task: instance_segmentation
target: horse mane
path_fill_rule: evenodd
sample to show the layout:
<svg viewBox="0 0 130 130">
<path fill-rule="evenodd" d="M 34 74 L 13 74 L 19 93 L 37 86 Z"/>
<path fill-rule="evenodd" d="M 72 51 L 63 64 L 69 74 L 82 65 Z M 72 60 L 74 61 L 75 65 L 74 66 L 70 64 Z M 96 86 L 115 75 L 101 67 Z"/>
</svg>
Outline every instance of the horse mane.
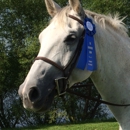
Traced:
<svg viewBox="0 0 130 130">
<path fill-rule="evenodd" d="M 119 33 L 124 34 L 122 35 L 128 36 L 127 31 L 128 33 L 128 28 L 127 30 L 125 23 L 122 21 L 126 18 L 125 17 L 121 19 L 120 18 L 119 14 L 115 14 L 113 17 L 111 14 L 107 15 L 107 16 L 95 13 L 88 10 L 85 10 L 85 12 L 88 17 L 92 17 L 94 21 L 102 27 L 105 28 L 103 29 L 110 27 L 108 28 L 112 28 Z"/>
<path fill-rule="evenodd" d="M 85 12 L 86 16 L 92 19 L 93 19 L 93 21 L 101 27 L 105 29 L 109 29 L 110 28 L 112 29 L 118 33 L 119 33 L 125 36 L 128 36 L 127 31 L 128 33 L 128 29 L 126 27 L 125 23 L 122 21 L 126 18 L 125 17 L 121 19 L 120 20 L 119 14 L 113 15 L 115 16 L 109 15 L 105 16 L 107 15 L 98 14 L 94 12 L 87 10 L 85 10 Z M 51 22 L 53 21 L 57 21 L 58 19 L 58 24 L 62 26 L 66 25 L 63 23 L 67 23 L 66 17 L 67 17 L 71 9 L 71 7 L 69 6 L 65 6 L 67 7 L 62 8 L 52 20 Z"/>
</svg>

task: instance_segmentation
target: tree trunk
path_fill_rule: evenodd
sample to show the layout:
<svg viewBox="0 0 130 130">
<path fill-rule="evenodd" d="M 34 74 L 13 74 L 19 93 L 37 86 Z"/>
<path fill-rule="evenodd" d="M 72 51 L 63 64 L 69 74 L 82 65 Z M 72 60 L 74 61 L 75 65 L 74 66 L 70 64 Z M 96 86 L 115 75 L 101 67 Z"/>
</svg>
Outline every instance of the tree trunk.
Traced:
<svg viewBox="0 0 130 130">
<path fill-rule="evenodd" d="M 86 102 L 83 115 L 83 120 L 86 120 L 88 114 L 89 104 L 89 99 L 86 99 Z M 87 88 L 88 96 L 91 97 L 91 88 L 93 87 L 89 86 Z"/>
<path fill-rule="evenodd" d="M 100 102 L 96 102 L 96 103 L 93 110 L 92 110 L 89 118 L 92 119 L 94 118 L 95 114 L 97 109 L 101 103 Z M 101 99 L 101 97 L 102 96 L 98 95 L 98 99 Z"/>
<path fill-rule="evenodd" d="M 1 94 L 0 97 L 0 112 L 3 112 L 3 98 Z"/>
<path fill-rule="evenodd" d="M 0 128 L 4 128 L 4 125 L 2 120 L 3 120 L 2 116 L 3 118 L 3 98 L 1 94 L 0 96 Z"/>
</svg>

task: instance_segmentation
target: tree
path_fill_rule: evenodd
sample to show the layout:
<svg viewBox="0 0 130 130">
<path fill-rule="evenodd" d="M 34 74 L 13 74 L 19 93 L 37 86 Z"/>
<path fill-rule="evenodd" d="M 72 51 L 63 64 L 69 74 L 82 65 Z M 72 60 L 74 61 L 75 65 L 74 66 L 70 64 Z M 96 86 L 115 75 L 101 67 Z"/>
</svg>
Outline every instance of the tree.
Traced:
<svg viewBox="0 0 130 130">
<path fill-rule="evenodd" d="M 0 116 L 0 127 L 13 127 L 19 122 L 26 121 L 23 117 L 28 115 L 28 119 L 29 119 L 29 115 L 34 117 L 35 119 L 36 117 L 34 114 L 26 112 L 22 109 L 22 103 L 18 103 L 20 101 L 15 98 L 19 96 L 16 93 L 19 85 L 22 83 L 26 75 L 39 48 L 38 43 L 38 39 L 37 39 L 39 31 L 43 26 L 41 26 L 40 22 L 44 25 L 45 21 L 47 21 L 49 17 L 44 17 L 42 16 L 46 16 L 46 12 L 43 11 L 45 6 L 44 1 L 43 2 L 39 1 L 33 2 L 30 0 L 26 1 L 16 0 L 2 0 L 4 1 L 0 1 L 0 29 L 1 27 L 0 34 L 0 58 L 2 62 L 0 62 Z M 17 101 L 12 103 L 13 98 L 12 100 L 11 96 L 12 97 Z M 39 8 L 35 8 L 36 5 Z M 34 8 L 35 12 L 31 10 L 33 10 Z M 28 123 L 29 125 L 29 121 L 27 121 Z M 20 115 L 16 114 L 19 113 Z"/>
</svg>

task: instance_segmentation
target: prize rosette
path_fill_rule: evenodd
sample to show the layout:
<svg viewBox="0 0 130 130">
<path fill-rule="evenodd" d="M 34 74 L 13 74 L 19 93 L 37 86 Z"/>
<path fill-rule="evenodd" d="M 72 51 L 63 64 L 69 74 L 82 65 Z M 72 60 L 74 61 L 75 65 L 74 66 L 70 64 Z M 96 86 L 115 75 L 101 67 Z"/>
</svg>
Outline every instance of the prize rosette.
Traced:
<svg viewBox="0 0 130 130">
<path fill-rule="evenodd" d="M 76 67 L 79 69 L 84 70 L 86 69 L 90 71 L 95 71 L 97 68 L 96 53 L 94 39 L 93 35 L 94 36 L 96 34 L 96 30 L 95 26 L 90 18 L 85 18 L 84 23 L 85 33 L 84 42 L 82 46 L 82 50 L 79 57 Z"/>
<path fill-rule="evenodd" d="M 85 18 L 84 23 L 84 27 L 86 31 L 86 33 L 90 36 L 94 36 L 96 32 L 95 25 L 96 24 L 93 24 L 92 20 L 88 18 Z"/>
</svg>

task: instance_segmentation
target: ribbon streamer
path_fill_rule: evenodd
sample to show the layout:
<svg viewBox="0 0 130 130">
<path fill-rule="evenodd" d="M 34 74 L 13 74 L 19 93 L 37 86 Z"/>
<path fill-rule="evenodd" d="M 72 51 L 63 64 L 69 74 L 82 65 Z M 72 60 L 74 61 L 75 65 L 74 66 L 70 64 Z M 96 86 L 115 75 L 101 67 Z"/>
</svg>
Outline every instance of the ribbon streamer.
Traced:
<svg viewBox="0 0 130 130">
<path fill-rule="evenodd" d="M 87 18 L 86 17 L 84 21 L 85 35 L 84 42 L 82 48 L 82 50 L 77 63 L 76 67 L 83 70 L 88 69 L 86 70 L 93 71 L 97 69 L 96 53 L 95 48 L 94 37 L 93 37 L 96 32 L 95 26 L 92 21 L 91 19 Z"/>
</svg>

